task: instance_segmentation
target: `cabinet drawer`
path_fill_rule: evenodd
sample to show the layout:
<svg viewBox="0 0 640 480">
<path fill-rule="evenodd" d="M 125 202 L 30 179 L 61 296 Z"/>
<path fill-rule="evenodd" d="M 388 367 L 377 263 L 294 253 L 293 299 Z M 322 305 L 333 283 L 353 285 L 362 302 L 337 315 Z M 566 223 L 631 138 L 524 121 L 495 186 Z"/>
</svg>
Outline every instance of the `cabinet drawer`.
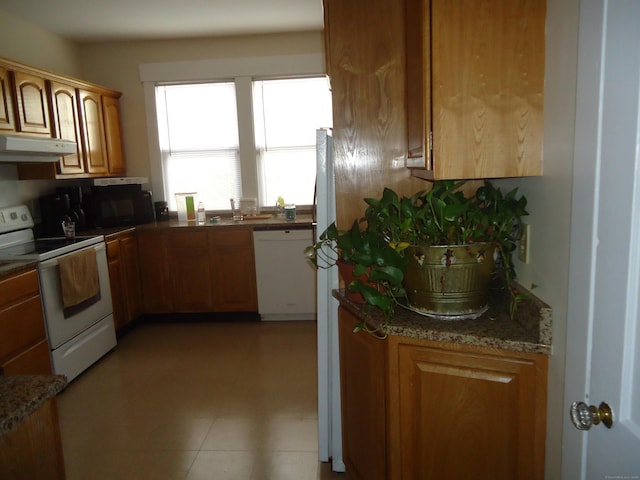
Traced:
<svg viewBox="0 0 640 480">
<path fill-rule="evenodd" d="M 220 247 L 253 247 L 252 231 L 247 229 L 245 230 L 228 230 L 226 231 L 222 230 L 214 232 L 213 239 L 214 245 Z"/>
<path fill-rule="evenodd" d="M 50 361 L 49 346 L 47 340 L 45 339 L 16 356 L 8 360 L 0 366 L 3 374 L 8 375 L 31 374 L 51 374 L 52 370 Z"/>
<path fill-rule="evenodd" d="M 44 321 L 42 311 L 40 296 L 36 295 L 21 302 L 4 309 L 0 310 L 0 358 L 4 357 L 18 351 L 31 344 L 45 338 Z"/>
<path fill-rule="evenodd" d="M 31 270 L 5 279 L 0 281 L 0 309 L 9 304 L 17 301 L 25 297 L 39 294 L 39 286 L 36 270 Z"/>
<path fill-rule="evenodd" d="M 172 232 L 170 236 L 171 248 L 208 248 L 208 241 L 207 232 L 203 231 L 186 231 L 184 232 Z"/>
</svg>

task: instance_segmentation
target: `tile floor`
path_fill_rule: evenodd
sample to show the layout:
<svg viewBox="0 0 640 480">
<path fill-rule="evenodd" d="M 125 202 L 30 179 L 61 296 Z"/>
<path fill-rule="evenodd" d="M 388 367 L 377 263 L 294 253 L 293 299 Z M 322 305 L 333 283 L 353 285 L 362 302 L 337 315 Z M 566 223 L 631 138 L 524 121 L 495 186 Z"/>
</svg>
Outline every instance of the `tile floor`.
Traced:
<svg viewBox="0 0 640 480">
<path fill-rule="evenodd" d="M 120 339 L 116 349 L 71 383 L 57 398 L 68 480 L 178 480 L 317 480 L 344 479 L 344 475 L 332 473 L 328 465 L 317 461 L 317 379 L 315 322 L 239 322 L 144 323 Z"/>
</svg>

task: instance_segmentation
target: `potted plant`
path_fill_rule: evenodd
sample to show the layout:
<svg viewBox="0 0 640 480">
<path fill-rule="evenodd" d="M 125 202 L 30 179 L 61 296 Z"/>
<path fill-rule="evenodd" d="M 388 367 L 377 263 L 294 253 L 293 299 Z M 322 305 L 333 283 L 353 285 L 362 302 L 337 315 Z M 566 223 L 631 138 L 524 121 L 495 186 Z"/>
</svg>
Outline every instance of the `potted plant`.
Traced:
<svg viewBox="0 0 640 480">
<path fill-rule="evenodd" d="M 520 234 L 522 216 L 526 215 L 526 197 L 517 197 L 517 188 L 505 195 L 487 181 L 472 195 L 466 197 L 462 189 L 465 181 L 435 181 L 431 190 L 419 192 L 412 196 L 401 198 L 390 189 L 385 189 L 381 199 L 368 198 L 365 216 L 369 229 L 385 239 L 397 252 L 401 252 L 407 260 L 404 283 L 409 308 L 428 315 L 445 318 L 476 318 L 486 310 L 492 273 L 511 293 L 512 314 L 519 295 L 513 286 L 515 271 L 512 259 Z"/>
<path fill-rule="evenodd" d="M 330 268 L 336 264 L 345 283 L 348 298 L 361 303 L 365 303 L 381 309 L 388 316 L 392 314 L 398 297 L 404 297 L 404 289 L 402 283 L 407 259 L 396 251 L 381 235 L 371 230 L 361 221 L 354 221 L 349 230 L 339 230 L 333 222 L 320 236 L 317 242 L 306 249 L 305 253 L 316 268 Z"/>
</svg>

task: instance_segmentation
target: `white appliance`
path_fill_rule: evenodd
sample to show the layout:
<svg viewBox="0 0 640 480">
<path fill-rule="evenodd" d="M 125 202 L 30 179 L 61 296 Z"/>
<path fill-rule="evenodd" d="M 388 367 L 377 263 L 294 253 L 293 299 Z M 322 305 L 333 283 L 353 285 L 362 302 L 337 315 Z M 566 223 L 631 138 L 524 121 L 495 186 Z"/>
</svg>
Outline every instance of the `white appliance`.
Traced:
<svg viewBox="0 0 640 480">
<path fill-rule="evenodd" d="M 77 146 L 75 142 L 65 140 L 42 137 L 32 137 L 13 135 L 0 135 L 0 162 L 57 162 L 62 155 L 75 154 Z"/>
<path fill-rule="evenodd" d="M 326 269 L 317 269 L 317 321 L 318 363 L 318 440 L 319 460 L 325 462 L 331 461 L 333 471 L 344 472 L 345 468 L 342 455 L 342 443 L 338 333 L 338 301 L 333 297 L 331 292 L 339 287 L 337 266 Z M 331 129 L 318 129 L 316 133 L 316 150 L 317 170 L 315 212 L 316 230 L 318 236 L 336 219 L 336 205 L 333 158 L 333 141 Z"/>
<path fill-rule="evenodd" d="M 293 225 L 288 227 L 269 228 L 265 229 L 255 228 L 253 234 L 258 297 L 258 310 L 263 321 L 276 320 L 316 320 L 316 308 L 315 271 L 304 256 L 304 249 L 313 243 L 313 237 L 311 227 L 297 228 Z"/>
<path fill-rule="evenodd" d="M 38 262 L 37 267 L 44 317 L 54 373 L 65 375 L 70 382 L 109 351 L 116 346 L 116 340 L 105 243 L 103 235 L 95 236 L 76 237 L 74 241 L 61 237 L 33 239 L 33 220 L 27 206 L 22 205 L 0 209 L 0 260 L 11 261 L 33 260 Z M 63 257 L 86 249 L 95 249 L 99 284 L 99 294 L 89 300 L 65 309 L 63 305 L 59 271 L 59 260 Z"/>
</svg>

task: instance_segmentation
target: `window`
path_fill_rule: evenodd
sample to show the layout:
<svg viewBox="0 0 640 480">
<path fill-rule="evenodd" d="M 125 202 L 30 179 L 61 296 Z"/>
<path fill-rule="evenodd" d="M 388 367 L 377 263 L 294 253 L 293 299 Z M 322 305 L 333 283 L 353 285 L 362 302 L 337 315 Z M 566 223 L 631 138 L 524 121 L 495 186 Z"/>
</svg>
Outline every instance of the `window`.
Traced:
<svg viewBox="0 0 640 480">
<path fill-rule="evenodd" d="M 326 79 L 322 78 L 255 81 L 253 85 L 254 113 L 254 123 L 260 183 L 260 200 L 262 205 L 274 206 L 280 195 L 289 203 L 308 205 L 312 204 L 316 173 L 315 154 L 316 128 L 331 126 L 331 99 Z"/>
<path fill-rule="evenodd" d="M 280 195 L 289 203 L 309 206 L 313 201 L 315 174 L 315 129 L 322 127 L 331 127 L 331 99 L 327 81 L 324 77 L 268 80 L 236 79 L 232 82 L 167 85 L 156 86 L 156 107 L 165 194 L 171 209 L 175 211 L 175 192 L 196 192 L 208 210 L 229 210 L 229 198 L 257 198 L 261 207 L 273 207 Z"/>
<path fill-rule="evenodd" d="M 197 192 L 199 201 L 203 202 L 208 209 L 225 209 L 229 207 L 229 198 L 239 198 L 241 193 L 238 128 L 236 107 L 235 86 L 233 82 L 187 85 L 158 86 L 156 92 L 160 148 L 163 164 L 166 197 L 172 210 L 176 210 L 175 193 L 186 192 Z"/>
</svg>

